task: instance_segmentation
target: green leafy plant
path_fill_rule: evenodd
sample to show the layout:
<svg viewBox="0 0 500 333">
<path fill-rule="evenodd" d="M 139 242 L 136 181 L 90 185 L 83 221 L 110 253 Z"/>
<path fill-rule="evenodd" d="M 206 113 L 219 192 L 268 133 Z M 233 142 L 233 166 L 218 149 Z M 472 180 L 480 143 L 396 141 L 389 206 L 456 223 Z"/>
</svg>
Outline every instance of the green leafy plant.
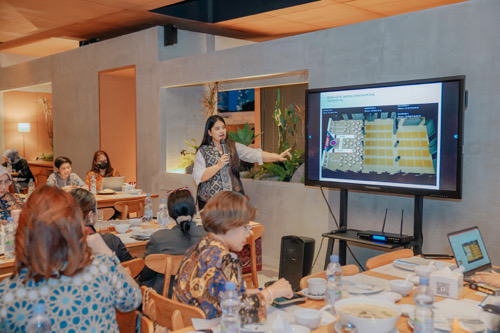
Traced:
<svg viewBox="0 0 500 333">
<path fill-rule="evenodd" d="M 190 141 L 184 140 L 184 142 L 194 151 L 189 151 L 185 149 L 184 149 L 180 152 L 181 156 L 181 160 L 177 168 L 184 169 L 194 164 L 195 155 L 198 148 L 198 144 L 194 138 L 191 138 L 192 143 L 188 142 Z"/>
<path fill-rule="evenodd" d="M 277 176 L 279 179 L 279 181 L 289 181 L 295 172 L 304 161 L 304 151 L 300 150 L 292 149 L 290 152 L 292 157 L 283 162 L 265 163 L 262 165 L 260 171 L 255 174 L 255 179 L 263 179 L 266 175 Z"/>
<path fill-rule="evenodd" d="M 234 131 L 229 132 L 228 134 L 232 141 L 237 142 L 243 144 L 247 146 L 254 142 L 256 138 L 263 134 L 262 133 L 262 132 L 256 135 L 255 136 L 255 132 L 253 129 L 249 129 L 249 125 L 247 122 L 243 128 L 238 128 L 236 132 Z"/>
<path fill-rule="evenodd" d="M 298 121 L 302 114 L 301 108 L 297 105 L 291 104 L 287 107 L 283 107 L 281 102 L 280 93 L 280 88 L 277 91 L 277 98 L 275 104 L 274 110 L 273 117 L 278 128 L 278 151 L 281 152 L 291 147 L 294 148 L 296 147 L 296 134 L 298 125 Z"/>
</svg>

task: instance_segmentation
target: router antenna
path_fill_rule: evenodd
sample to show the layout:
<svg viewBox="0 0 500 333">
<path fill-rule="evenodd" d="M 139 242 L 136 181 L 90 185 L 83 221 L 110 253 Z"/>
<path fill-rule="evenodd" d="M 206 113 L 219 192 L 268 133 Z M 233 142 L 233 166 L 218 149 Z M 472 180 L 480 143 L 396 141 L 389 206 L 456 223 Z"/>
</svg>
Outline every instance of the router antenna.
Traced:
<svg viewBox="0 0 500 333">
<path fill-rule="evenodd" d="M 401 223 L 400 226 L 400 235 L 402 235 L 403 223 L 403 219 L 404 209 L 402 209 Z"/>
<path fill-rule="evenodd" d="M 382 233 L 384 233 L 385 226 L 386 220 L 388 209 L 389 208 L 386 208 L 384 220 L 383 222 Z"/>
</svg>

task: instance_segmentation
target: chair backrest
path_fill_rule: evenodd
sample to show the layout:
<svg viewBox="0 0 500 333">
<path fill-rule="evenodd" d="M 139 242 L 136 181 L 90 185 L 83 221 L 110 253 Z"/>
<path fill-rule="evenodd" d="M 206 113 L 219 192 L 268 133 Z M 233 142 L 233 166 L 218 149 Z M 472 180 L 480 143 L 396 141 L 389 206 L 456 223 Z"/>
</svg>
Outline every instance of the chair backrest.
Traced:
<svg viewBox="0 0 500 333">
<path fill-rule="evenodd" d="M 207 317 L 204 312 L 199 308 L 174 301 L 160 295 L 153 290 L 142 285 L 141 289 L 143 296 L 143 311 L 152 321 L 170 330 L 178 330 L 192 325 L 191 320 L 193 318 L 199 318 L 203 319 Z"/>
<path fill-rule="evenodd" d="M 117 202 L 114 206 L 114 209 L 118 211 L 121 215 L 121 218 L 126 219 L 132 217 L 142 217 L 144 212 L 144 199 L 142 199 L 144 198 L 126 201 L 121 201 Z"/>
<path fill-rule="evenodd" d="M 109 208 L 99 208 L 98 211 L 102 211 L 103 213 L 103 220 L 106 221 L 111 219 L 115 213 L 115 210 L 113 208 L 107 207 Z"/>
<path fill-rule="evenodd" d="M 250 273 L 243 274 L 243 278 L 247 285 L 247 289 L 254 288 L 259 288 L 257 269 L 257 258 L 255 241 L 262 236 L 264 230 L 264 226 L 260 224 L 254 224 L 249 236 L 246 241 L 246 244 L 249 244 L 250 248 L 251 269 Z"/>
<path fill-rule="evenodd" d="M 142 271 L 145 265 L 145 260 L 141 258 L 137 258 L 131 260 L 122 262 L 121 265 L 128 270 L 128 271 L 133 278 L 136 278 Z"/>
<path fill-rule="evenodd" d="M 308 279 L 313 278 L 322 278 L 326 279 L 326 271 L 323 271 L 303 277 L 300 281 L 300 288 L 301 290 L 308 287 L 307 282 Z M 347 276 L 354 275 L 359 273 L 359 269 L 358 266 L 354 265 L 350 264 L 352 265 L 346 265 L 342 266 L 342 270 L 343 276 Z"/>
<path fill-rule="evenodd" d="M 119 329 L 120 333 L 136 333 L 137 316 L 141 315 L 140 311 L 137 310 L 124 313 L 116 310 L 116 319 Z M 141 316 L 140 331 L 142 333 L 154 333 L 154 326 L 152 321 L 146 316 Z"/>
<path fill-rule="evenodd" d="M 164 277 L 163 291 L 162 295 L 167 298 L 170 286 L 170 277 L 177 274 L 183 255 L 156 254 L 150 254 L 145 258 L 145 262 L 146 266 L 157 273 L 164 274 L 165 278 Z"/>
<path fill-rule="evenodd" d="M 392 263 L 395 259 L 408 258 L 414 256 L 413 250 L 409 249 L 403 249 L 401 250 L 393 251 L 376 256 L 371 258 L 366 261 L 366 266 L 367 270 L 369 270 L 388 264 Z"/>
</svg>

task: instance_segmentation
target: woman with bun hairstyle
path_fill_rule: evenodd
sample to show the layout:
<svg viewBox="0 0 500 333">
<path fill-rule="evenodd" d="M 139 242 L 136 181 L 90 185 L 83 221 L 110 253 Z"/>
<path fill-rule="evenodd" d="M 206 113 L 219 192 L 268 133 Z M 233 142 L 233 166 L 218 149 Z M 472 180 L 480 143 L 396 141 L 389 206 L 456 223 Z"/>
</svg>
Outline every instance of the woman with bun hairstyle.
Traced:
<svg viewBox="0 0 500 333">
<path fill-rule="evenodd" d="M 193 217 L 196 212 L 195 202 L 190 192 L 187 188 L 183 188 L 169 191 L 167 203 L 169 216 L 174 220 L 176 224 L 173 228 L 160 230 L 154 233 L 146 245 L 146 250 L 145 255 L 160 253 L 175 255 L 182 255 L 193 245 L 197 243 L 201 237 L 205 236 L 206 232 L 193 221 Z M 140 278 L 141 285 L 151 287 L 161 294 L 163 290 L 164 276 L 155 272 L 145 267 Z M 171 289 L 168 294 L 171 295 Z"/>
</svg>

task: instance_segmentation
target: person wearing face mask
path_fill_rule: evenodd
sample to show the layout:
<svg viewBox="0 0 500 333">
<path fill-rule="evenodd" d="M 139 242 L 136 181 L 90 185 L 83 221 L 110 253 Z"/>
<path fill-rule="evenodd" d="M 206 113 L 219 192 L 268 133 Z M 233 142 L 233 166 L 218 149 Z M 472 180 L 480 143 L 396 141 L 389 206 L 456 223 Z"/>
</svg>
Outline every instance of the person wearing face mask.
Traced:
<svg viewBox="0 0 500 333">
<path fill-rule="evenodd" d="M 51 174 L 47 180 L 47 185 L 59 187 L 66 191 L 69 191 L 75 188 L 80 187 L 85 187 L 85 183 L 81 179 L 79 176 L 72 172 L 72 161 L 67 157 L 62 156 L 55 159 L 54 165 L 58 171 Z"/>
<path fill-rule="evenodd" d="M 285 161 L 287 157 L 291 157 L 290 148 L 279 154 L 266 152 L 261 150 L 248 147 L 242 144 L 233 142 L 227 135 L 226 127 L 224 119 L 217 114 L 208 118 L 206 122 L 203 140 L 196 153 L 192 175 L 198 187 L 198 191 L 197 200 L 199 209 L 202 210 L 208 200 L 217 193 L 221 191 L 233 191 L 244 194 L 244 192 L 239 173 L 240 163 L 240 159 L 247 162 L 263 164 L 265 162 Z"/>
<path fill-rule="evenodd" d="M 96 190 L 99 191 L 101 190 L 102 182 L 102 177 L 120 177 L 119 172 L 113 168 L 112 168 L 110 160 L 106 152 L 102 151 L 97 151 L 94 155 L 91 170 L 87 174 L 85 181 L 85 183 L 90 189 L 90 182 L 93 174 L 96 180 Z"/>
<path fill-rule="evenodd" d="M 15 184 L 15 189 L 16 193 L 19 193 L 20 188 L 28 188 L 28 184 L 30 179 L 35 179 L 30 169 L 27 161 L 24 157 L 20 157 L 18 153 L 17 149 L 8 149 L 3 152 L 2 157 L 4 161 L 3 165 L 6 167 L 8 162 L 10 162 L 12 166 L 12 171 L 19 174 L 14 178 Z"/>
</svg>

